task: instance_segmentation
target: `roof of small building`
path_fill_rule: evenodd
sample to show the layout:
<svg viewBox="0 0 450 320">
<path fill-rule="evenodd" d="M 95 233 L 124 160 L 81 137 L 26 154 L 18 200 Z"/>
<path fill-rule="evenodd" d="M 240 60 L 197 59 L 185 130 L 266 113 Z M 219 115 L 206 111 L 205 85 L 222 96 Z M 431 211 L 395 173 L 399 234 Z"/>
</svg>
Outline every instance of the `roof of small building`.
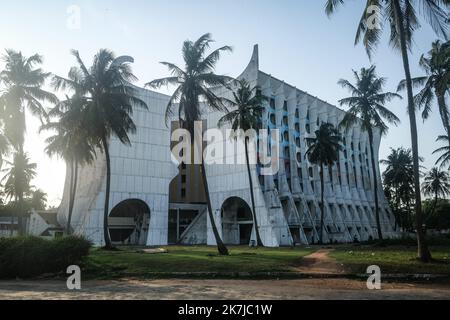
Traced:
<svg viewBox="0 0 450 320">
<path fill-rule="evenodd" d="M 37 211 L 36 213 L 43 218 L 45 222 L 49 225 L 55 226 L 58 227 L 59 225 L 58 221 L 57 220 L 57 211 Z"/>
</svg>

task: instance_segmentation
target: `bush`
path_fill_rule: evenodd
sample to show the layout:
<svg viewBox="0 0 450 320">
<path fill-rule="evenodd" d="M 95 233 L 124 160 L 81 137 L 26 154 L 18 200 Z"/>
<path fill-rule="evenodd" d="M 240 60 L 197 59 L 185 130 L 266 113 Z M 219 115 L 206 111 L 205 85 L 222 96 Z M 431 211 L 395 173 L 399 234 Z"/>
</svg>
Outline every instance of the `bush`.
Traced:
<svg viewBox="0 0 450 320">
<path fill-rule="evenodd" d="M 36 237 L 16 237 L 14 238 L 6 238 L 0 239 L 0 278 L 27 278 L 49 273 L 57 273 L 65 271 L 68 266 L 79 264 L 83 258 L 89 254 L 91 243 L 83 238 L 73 237 L 65 237 L 53 240 L 47 240 Z"/>
<path fill-rule="evenodd" d="M 417 246 L 417 240 L 414 234 L 413 236 L 408 236 L 396 239 L 385 239 L 381 241 L 377 240 L 373 240 L 361 243 L 367 245 L 371 245 L 384 247 L 389 246 L 408 246 L 412 247 Z M 429 246 L 450 246 L 450 236 L 433 236 L 427 235 L 426 241 Z"/>
</svg>

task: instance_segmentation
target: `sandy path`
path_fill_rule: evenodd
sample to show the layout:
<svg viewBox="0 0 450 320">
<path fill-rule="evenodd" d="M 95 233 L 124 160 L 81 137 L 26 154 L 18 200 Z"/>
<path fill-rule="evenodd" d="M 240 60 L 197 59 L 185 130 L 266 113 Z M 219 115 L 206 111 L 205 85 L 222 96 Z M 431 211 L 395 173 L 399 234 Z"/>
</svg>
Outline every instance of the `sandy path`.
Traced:
<svg viewBox="0 0 450 320">
<path fill-rule="evenodd" d="M 306 256 L 301 260 L 300 265 L 297 269 L 297 271 L 302 273 L 309 274 L 342 274 L 346 272 L 342 264 L 340 264 L 334 259 L 328 255 L 333 251 L 329 249 L 322 249 L 315 252 L 310 255 Z"/>
<path fill-rule="evenodd" d="M 93 299 L 146 300 L 189 299 L 202 300 L 206 299 L 223 300 L 255 300 L 278 299 L 282 300 L 297 299 L 307 300 L 312 299 L 444 299 L 450 299 L 450 285 L 412 284 L 383 284 L 382 290 L 369 292 L 364 281 L 359 281 L 343 279 L 304 279 L 302 280 L 272 280 L 268 281 L 242 280 L 191 280 L 117 281 L 89 281 L 83 282 L 81 291 L 67 291 L 64 281 L 8 281 L 0 282 L 0 299 L 74 299 L 78 300 Z"/>
</svg>

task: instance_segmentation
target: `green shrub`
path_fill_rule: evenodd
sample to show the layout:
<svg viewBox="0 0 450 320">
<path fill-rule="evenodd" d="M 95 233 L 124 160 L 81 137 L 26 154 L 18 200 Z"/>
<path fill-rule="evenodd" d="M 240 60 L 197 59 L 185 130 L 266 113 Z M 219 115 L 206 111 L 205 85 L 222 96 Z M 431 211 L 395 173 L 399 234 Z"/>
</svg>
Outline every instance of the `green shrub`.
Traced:
<svg viewBox="0 0 450 320">
<path fill-rule="evenodd" d="M 51 240 L 47 240 L 36 237 L 17 237 L 13 238 L 6 238 L 0 239 L 0 278 L 27 278 L 49 273 L 58 273 L 64 271 L 70 265 L 76 265 L 80 263 L 83 257 L 88 256 L 91 243 L 83 238 L 73 237 L 67 237 Z"/>
<path fill-rule="evenodd" d="M 361 244 L 379 246 L 383 247 L 384 246 L 412 246 L 412 247 L 417 245 L 417 240 L 414 234 L 413 236 L 408 236 L 396 239 L 385 239 L 381 241 L 377 240 L 373 240 L 361 243 Z M 450 236 L 432 236 L 428 235 L 426 238 L 428 246 L 446 246 L 450 245 Z"/>
</svg>

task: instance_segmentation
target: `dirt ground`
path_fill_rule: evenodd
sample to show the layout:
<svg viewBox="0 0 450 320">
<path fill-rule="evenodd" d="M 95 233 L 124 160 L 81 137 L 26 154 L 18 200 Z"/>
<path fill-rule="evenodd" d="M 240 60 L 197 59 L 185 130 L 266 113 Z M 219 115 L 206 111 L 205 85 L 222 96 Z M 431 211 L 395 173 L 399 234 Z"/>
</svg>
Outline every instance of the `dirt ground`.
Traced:
<svg viewBox="0 0 450 320">
<path fill-rule="evenodd" d="M 301 266 L 298 267 L 296 271 L 307 274 L 331 274 L 336 275 L 345 273 L 344 266 L 335 261 L 336 260 L 332 258 L 328 255 L 333 251 L 329 249 L 323 249 L 315 252 L 305 257 L 301 261 Z"/>
<path fill-rule="evenodd" d="M 86 281 L 82 283 L 82 289 L 78 291 L 68 291 L 65 281 L 52 280 L 20 281 L 0 281 L 0 300 L 14 300 L 18 299 L 35 300 L 103 300 L 107 299 L 118 300 L 307 300 L 318 299 L 347 300 L 351 299 L 374 300 L 403 299 L 407 300 L 424 299 L 441 299 L 450 300 L 450 284 L 432 284 L 384 283 L 381 290 L 368 290 L 365 281 L 338 278 L 306 279 L 294 280 L 156 280 Z M 313 276 L 319 274 L 339 275 L 345 272 L 344 267 L 329 256 L 330 250 L 322 249 L 304 258 L 296 271 Z"/>
<path fill-rule="evenodd" d="M 68 291 L 64 281 L 6 281 L 0 282 L 0 300 L 8 299 L 65 300 L 101 300 L 106 299 L 129 300 L 202 300 L 206 299 L 221 300 L 266 300 L 270 299 L 279 300 L 299 299 L 303 300 L 318 299 L 336 299 L 340 300 L 351 299 L 377 300 L 382 299 L 446 299 L 450 300 L 450 285 L 434 284 L 383 284 L 382 290 L 371 291 L 366 288 L 365 282 L 345 279 L 306 279 L 302 280 L 260 280 L 170 280 L 136 281 L 131 280 L 115 281 L 91 281 L 83 282 L 81 291 Z"/>
</svg>

